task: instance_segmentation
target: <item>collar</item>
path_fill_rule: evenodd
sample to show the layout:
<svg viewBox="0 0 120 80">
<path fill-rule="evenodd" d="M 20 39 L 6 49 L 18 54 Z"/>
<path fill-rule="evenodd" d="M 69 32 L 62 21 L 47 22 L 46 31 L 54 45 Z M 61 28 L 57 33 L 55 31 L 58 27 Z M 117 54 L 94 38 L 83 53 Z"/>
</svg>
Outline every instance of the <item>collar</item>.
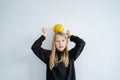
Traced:
<svg viewBox="0 0 120 80">
<path fill-rule="evenodd" d="M 58 54 L 58 59 L 60 60 L 64 52 L 62 51 L 60 51 L 56 50 L 57 56 Z"/>
</svg>

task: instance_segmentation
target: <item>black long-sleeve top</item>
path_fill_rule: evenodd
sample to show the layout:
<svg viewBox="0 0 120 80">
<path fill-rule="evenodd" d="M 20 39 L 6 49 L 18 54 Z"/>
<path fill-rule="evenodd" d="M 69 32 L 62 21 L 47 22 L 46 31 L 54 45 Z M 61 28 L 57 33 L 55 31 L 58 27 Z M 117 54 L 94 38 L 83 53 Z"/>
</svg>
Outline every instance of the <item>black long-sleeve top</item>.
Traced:
<svg viewBox="0 0 120 80">
<path fill-rule="evenodd" d="M 52 70 L 50 70 L 49 65 L 49 56 L 51 52 L 51 50 L 47 50 L 42 48 L 41 45 L 42 47 L 42 43 L 45 39 L 46 38 L 42 35 L 38 40 L 36 40 L 32 46 L 32 49 L 36 56 L 43 61 L 46 65 L 47 66 L 46 69 L 47 73 L 46 71 L 46 80 L 76 80 L 76 79 L 75 73 L 74 62 L 78 57 L 82 51 L 85 45 L 85 44 L 84 40 L 76 36 L 72 35 L 71 34 L 70 41 L 71 41 L 75 43 L 75 47 L 74 47 L 70 50 L 69 51 L 69 63 L 68 67 L 65 67 L 64 63 L 62 62 L 56 64 L 55 67 L 54 66 Z M 58 54 L 62 54 L 62 52 L 58 52 Z M 59 57 L 62 55 L 58 55 Z"/>
</svg>

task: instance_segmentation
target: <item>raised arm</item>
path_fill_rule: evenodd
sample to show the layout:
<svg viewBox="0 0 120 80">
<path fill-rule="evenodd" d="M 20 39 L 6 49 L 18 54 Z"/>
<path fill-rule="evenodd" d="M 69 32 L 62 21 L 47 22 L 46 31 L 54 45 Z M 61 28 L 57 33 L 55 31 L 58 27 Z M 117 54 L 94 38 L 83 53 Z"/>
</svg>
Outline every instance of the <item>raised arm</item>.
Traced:
<svg viewBox="0 0 120 80">
<path fill-rule="evenodd" d="M 72 35 L 70 37 L 70 41 L 73 41 L 75 43 L 75 47 L 70 50 L 69 53 L 69 54 L 74 60 L 75 61 L 81 53 L 85 45 L 85 41 L 82 39 L 76 36 Z"/>
<path fill-rule="evenodd" d="M 44 41 L 47 36 L 47 31 L 44 27 L 43 29 L 42 27 L 43 35 L 41 35 L 41 37 L 37 39 L 34 43 L 31 48 L 32 50 L 38 58 L 40 58 L 44 63 L 48 63 L 47 62 L 49 58 L 50 50 L 43 49 L 41 46 L 42 46 L 42 42 Z"/>
</svg>

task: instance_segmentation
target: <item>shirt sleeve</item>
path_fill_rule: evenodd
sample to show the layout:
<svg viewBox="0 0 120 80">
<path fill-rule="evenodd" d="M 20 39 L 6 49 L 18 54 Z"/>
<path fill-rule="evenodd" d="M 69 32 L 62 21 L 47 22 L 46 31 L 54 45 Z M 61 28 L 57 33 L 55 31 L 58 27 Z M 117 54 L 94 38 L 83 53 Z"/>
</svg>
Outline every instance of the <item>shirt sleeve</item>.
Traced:
<svg viewBox="0 0 120 80">
<path fill-rule="evenodd" d="M 69 52 L 69 54 L 74 60 L 75 61 L 81 53 L 85 45 L 85 41 L 82 39 L 76 36 L 72 35 L 71 34 L 70 41 L 71 41 L 75 43 L 75 45 Z"/>
<path fill-rule="evenodd" d="M 49 58 L 50 50 L 43 49 L 41 46 L 42 46 L 42 42 L 45 40 L 45 36 L 42 35 L 39 39 L 35 41 L 31 48 L 35 55 L 39 58 L 45 63 L 47 63 L 47 62 Z"/>
</svg>

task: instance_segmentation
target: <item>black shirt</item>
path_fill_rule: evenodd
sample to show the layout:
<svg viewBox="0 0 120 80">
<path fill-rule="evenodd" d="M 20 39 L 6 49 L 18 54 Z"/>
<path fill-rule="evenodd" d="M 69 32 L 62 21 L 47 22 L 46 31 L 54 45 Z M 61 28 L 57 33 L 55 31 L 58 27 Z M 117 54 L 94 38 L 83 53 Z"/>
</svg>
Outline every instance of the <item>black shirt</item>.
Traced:
<svg viewBox="0 0 120 80">
<path fill-rule="evenodd" d="M 38 58 L 42 60 L 46 65 L 47 66 L 46 69 L 47 73 L 46 71 L 46 80 L 76 80 L 75 72 L 74 63 L 74 62 L 78 57 L 82 51 L 85 45 L 85 44 L 84 40 L 79 38 L 79 37 L 72 35 L 71 34 L 70 41 L 72 41 L 75 43 L 75 47 L 70 50 L 69 51 L 69 63 L 68 67 L 65 67 L 64 63 L 62 62 L 56 64 L 55 67 L 54 66 L 52 70 L 50 70 L 49 65 L 49 56 L 51 52 L 51 50 L 47 50 L 42 48 L 41 45 L 42 47 L 42 43 L 45 39 L 46 38 L 42 35 L 38 40 L 36 40 L 32 46 L 32 49 L 36 56 L 38 56 Z M 62 54 L 61 52 L 61 55 L 58 55 L 59 59 Z"/>
<path fill-rule="evenodd" d="M 56 54 L 58 55 L 58 61 L 55 65 L 55 66 L 52 71 L 54 71 L 54 72 L 57 78 L 58 77 L 60 79 L 54 79 L 57 80 L 66 80 L 67 76 L 66 78 L 67 71 L 67 68 L 65 66 L 63 62 L 58 62 L 60 61 L 63 54 L 64 53 L 56 50 Z M 53 75 L 53 77 L 54 77 L 54 76 Z"/>
</svg>

